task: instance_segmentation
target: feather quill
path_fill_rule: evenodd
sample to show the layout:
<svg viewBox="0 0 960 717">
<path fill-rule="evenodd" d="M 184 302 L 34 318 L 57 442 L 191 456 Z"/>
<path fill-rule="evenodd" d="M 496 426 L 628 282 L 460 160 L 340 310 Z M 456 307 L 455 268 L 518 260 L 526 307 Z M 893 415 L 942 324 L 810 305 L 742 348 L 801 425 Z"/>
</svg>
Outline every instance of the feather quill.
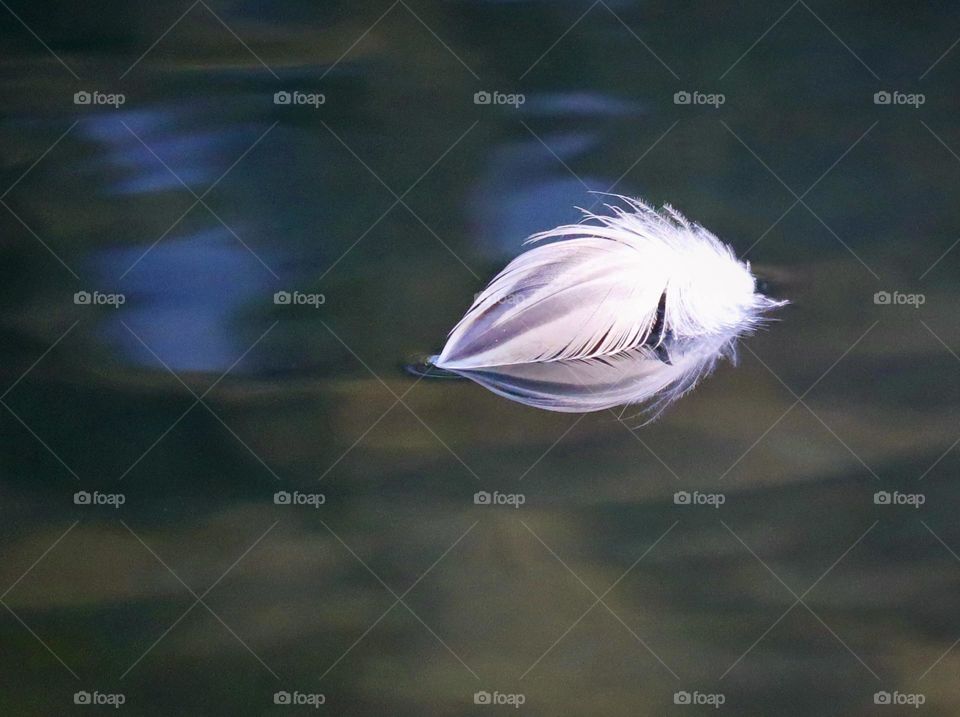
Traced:
<svg viewBox="0 0 960 717">
<path fill-rule="evenodd" d="M 637 199 L 617 197 L 625 206 L 606 204 L 610 214 L 597 214 L 583 209 L 584 221 L 532 235 L 527 241 L 537 245 L 514 259 L 487 285 L 451 332 L 441 353 L 432 360 L 436 367 L 461 374 L 508 398 L 549 410 L 579 412 L 648 402 L 659 411 L 712 371 L 719 357 L 734 358 L 733 346 L 738 337 L 762 325 L 765 311 L 785 304 L 757 293 L 750 267 L 713 234 L 667 205 L 659 211 Z"/>
</svg>

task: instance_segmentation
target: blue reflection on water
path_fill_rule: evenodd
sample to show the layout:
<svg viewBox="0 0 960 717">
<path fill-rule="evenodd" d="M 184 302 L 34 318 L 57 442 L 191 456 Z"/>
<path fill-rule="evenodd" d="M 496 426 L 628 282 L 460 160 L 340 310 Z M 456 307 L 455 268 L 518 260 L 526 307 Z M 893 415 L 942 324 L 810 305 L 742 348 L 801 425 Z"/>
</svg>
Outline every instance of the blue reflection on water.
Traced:
<svg viewBox="0 0 960 717">
<path fill-rule="evenodd" d="M 106 189 L 110 194 L 133 195 L 184 189 L 180 180 L 199 193 L 227 167 L 218 168 L 228 150 L 234 146 L 239 154 L 250 132 L 238 128 L 190 129 L 199 121 L 199 113 L 156 108 L 150 110 L 91 115 L 82 122 L 79 133 L 98 145 L 100 151 L 87 167 L 95 173 L 120 171 L 121 177 L 107 184 Z"/>
<path fill-rule="evenodd" d="M 202 205 L 195 206 L 177 229 L 154 244 L 160 234 L 138 237 L 136 244 L 93 249 L 88 260 L 98 283 L 124 293 L 127 300 L 121 310 L 103 314 L 99 333 L 114 354 L 129 362 L 156 369 L 158 363 L 151 350 L 175 371 L 224 372 L 249 346 L 250 340 L 243 328 L 244 311 L 255 302 L 266 303 L 278 286 L 272 270 L 292 281 L 291 261 L 276 247 L 265 246 L 265 227 L 278 225 L 284 209 L 266 202 L 233 203 L 229 224 L 256 253 L 256 257 Z M 80 134 L 97 147 L 84 167 L 105 194 L 141 199 L 151 202 L 182 195 L 182 202 L 169 202 L 171 224 L 195 200 L 180 180 L 200 195 L 249 148 L 266 127 L 231 122 L 229 116 L 212 125 L 202 107 L 178 108 L 155 107 L 149 110 L 94 114 L 81 121 Z M 265 153 L 244 159 L 257 169 L 256 176 L 274 171 L 275 156 Z M 253 370 L 257 365 L 250 356 L 234 371 Z M 124 326 L 124 322 L 150 349 L 146 349 Z M 131 218 L 138 216 L 138 206 L 130 206 Z M 218 189 L 230 196 L 229 186 Z"/>
<path fill-rule="evenodd" d="M 104 336 L 125 357 L 135 363 L 156 367 L 157 359 L 119 322 L 124 321 L 173 370 L 203 371 L 224 371 L 248 348 L 249 341 L 240 341 L 236 322 L 243 307 L 256 298 L 270 295 L 274 280 L 225 228 L 217 227 L 200 233 L 163 239 L 123 281 L 127 302 L 122 311 L 107 316 L 103 329 Z M 99 272 L 104 276 L 115 277 L 127 270 L 142 254 L 145 248 L 138 246 L 101 251 L 96 259 Z M 249 369 L 254 365 L 249 357 L 236 370 Z"/>
<path fill-rule="evenodd" d="M 588 206 L 595 200 L 588 190 L 603 191 L 614 181 L 590 176 L 575 177 L 565 170 L 560 160 L 567 164 L 590 149 L 597 142 L 594 136 L 584 133 L 569 133 L 560 135 L 545 135 L 541 137 L 549 149 L 536 139 L 500 146 L 494 152 L 486 170 L 473 189 L 472 211 L 475 236 L 485 238 L 484 248 L 491 257 L 513 256 L 521 252 L 523 240 L 531 234 L 562 224 L 579 221 L 580 215 L 574 206 Z"/>
<path fill-rule="evenodd" d="M 471 216 L 475 236 L 485 238 L 485 250 L 493 258 L 511 257 L 521 252 L 523 240 L 531 234 L 565 223 L 575 223 L 583 217 L 576 207 L 590 208 L 603 200 L 589 192 L 625 191 L 616 177 L 598 176 L 578 170 L 591 153 L 601 151 L 604 143 L 604 132 L 611 122 L 648 113 L 645 104 L 596 91 L 571 90 L 528 94 L 517 110 L 529 122 L 525 139 L 495 147 L 485 170 L 472 189 Z M 541 129 L 543 122 L 550 122 L 555 128 Z M 556 129 L 558 122 L 566 128 Z"/>
</svg>

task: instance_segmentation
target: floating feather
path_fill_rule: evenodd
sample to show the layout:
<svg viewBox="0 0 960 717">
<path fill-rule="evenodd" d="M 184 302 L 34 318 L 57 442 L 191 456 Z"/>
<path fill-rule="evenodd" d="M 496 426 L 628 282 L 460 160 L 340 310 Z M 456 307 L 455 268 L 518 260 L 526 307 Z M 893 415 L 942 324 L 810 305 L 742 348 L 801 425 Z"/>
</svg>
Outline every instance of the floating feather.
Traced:
<svg viewBox="0 0 960 717">
<path fill-rule="evenodd" d="M 532 406 L 555 411 L 586 412 L 630 404 L 644 404 L 658 411 L 687 392 L 712 371 L 719 358 L 735 359 L 734 346 L 737 338 L 761 325 L 765 311 L 785 304 L 759 294 L 748 263 L 743 262 L 713 234 L 667 205 L 660 212 L 638 200 L 618 197 L 626 206 L 606 205 L 611 214 L 603 215 L 583 210 L 583 223 L 558 227 L 529 237 L 536 246 L 511 261 L 477 297 L 461 321 L 454 327 L 441 353 L 431 361 L 438 368 L 462 375 L 501 395 Z"/>
</svg>

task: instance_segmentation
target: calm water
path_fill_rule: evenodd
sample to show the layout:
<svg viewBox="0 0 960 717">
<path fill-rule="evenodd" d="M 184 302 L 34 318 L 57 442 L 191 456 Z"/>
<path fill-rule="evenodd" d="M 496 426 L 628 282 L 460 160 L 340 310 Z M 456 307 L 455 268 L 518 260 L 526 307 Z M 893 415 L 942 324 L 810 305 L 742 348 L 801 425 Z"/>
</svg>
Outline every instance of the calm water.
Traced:
<svg viewBox="0 0 960 717">
<path fill-rule="evenodd" d="M 313 714 L 693 714 L 786 715 L 914 714 L 910 706 L 877 706 L 875 697 L 922 702 L 925 714 L 960 714 L 960 527 L 957 523 L 960 330 L 957 319 L 960 219 L 959 49 L 960 19 L 949 4 L 896 8 L 862 4 L 778 4 L 522 2 L 39 4 L 10 0 L 2 16 L 2 310 L 0 646 L 4 714 L 90 714 L 76 699 L 123 701 L 123 714 L 276 714 L 311 710 L 274 701 L 325 701 Z M 465 381 L 415 381 L 399 369 L 408 358 L 435 350 L 486 280 L 518 251 L 525 235 L 571 220 L 598 200 L 587 190 L 610 190 L 673 204 L 726 239 L 793 305 L 713 377 L 654 424 L 636 430 L 607 412 L 581 417 L 540 412 L 500 399 Z M 474 504 L 477 491 L 496 492 L 503 505 Z M 475 705 L 476 695 L 519 703 L 521 707 Z M 475 92 L 503 93 L 477 105 Z M 900 93 L 877 105 L 874 92 Z"/>
</svg>

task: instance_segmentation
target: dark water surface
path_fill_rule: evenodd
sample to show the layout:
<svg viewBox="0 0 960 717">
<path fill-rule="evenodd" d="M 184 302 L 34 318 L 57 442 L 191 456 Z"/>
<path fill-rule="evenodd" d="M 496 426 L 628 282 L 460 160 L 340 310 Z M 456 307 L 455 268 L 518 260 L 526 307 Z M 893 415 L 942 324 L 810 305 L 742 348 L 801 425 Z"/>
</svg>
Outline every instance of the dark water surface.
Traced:
<svg viewBox="0 0 960 717">
<path fill-rule="evenodd" d="M 923 701 L 924 714 L 960 714 L 960 487 L 960 326 L 958 322 L 960 209 L 959 14 L 954 3 L 464 2 L 8 2 L 0 10 L 3 49 L 0 138 L 2 271 L 0 453 L 0 703 L 4 714 L 91 714 L 74 700 L 123 700 L 122 714 L 459 714 L 612 715 L 716 713 L 709 701 L 736 715 L 914 715 L 915 709 L 875 701 Z M 571 220 L 598 200 L 588 190 L 609 190 L 673 204 L 732 243 L 791 305 L 729 365 L 652 425 L 634 430 L 611 414 L 550 414 L 510 403 L 464 381 L 418 381 L 399 370 L 406 359 L 435 350 L 486 280 L 516 253 L 525 235 Z M 720 106 L 675 103 L 675 92 L 723 94 Z M 474 103 L 482 91 L 523 95 L 523 104 Z M 517 506 L 474 504 L 478 490 L 509 497 Z M 475 704 L 476 695 L 519 702 L 520 708 Z M 326 700 L 319 708 L 274 705 L 289 700 Z M 274 303 L 275 292 L 300 292 L 290 304 Z M 275 92 L 298 93 L 290 104 L 275 104 Z M 76 105 L 76 92 L 103 93 Z"/>
</svg>

